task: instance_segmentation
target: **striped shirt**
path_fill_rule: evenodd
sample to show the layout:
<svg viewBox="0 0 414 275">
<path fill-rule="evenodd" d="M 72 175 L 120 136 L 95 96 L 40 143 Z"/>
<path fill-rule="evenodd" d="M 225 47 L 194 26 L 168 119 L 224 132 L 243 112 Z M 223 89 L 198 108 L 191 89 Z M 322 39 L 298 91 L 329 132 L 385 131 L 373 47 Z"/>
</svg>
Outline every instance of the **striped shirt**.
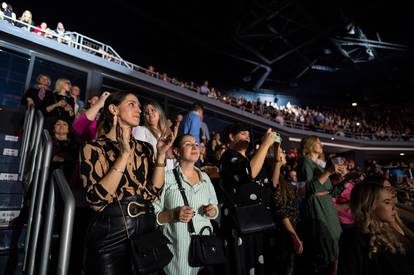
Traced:
<svg viewBox="0 0 414 275">
<path fill-rule="evenodd" d="M 182 174 L 182 169 L 178 166 L 179 173 L 188 201 L 190 207 L 197 213 L 192 219 L 196 233 L 199 233 L 200 229 L 205 226 L 211 226 L 210 219 L 214 219 L 218 216 L 217 199 L 214 188 L 207 174 L 194 167 L 199 174 L 201 181 L 197 184 L 191 185 L 186 176 Z M 190 241 L 190 237 L 187 223 L 173 221 L 166 224 L 162 224 L 163 233 L 170 239 L 171 243 L 169 246 L 174 256 L 172 260 L 164 269 L 167 275 L 196 275 L 201 268 L 189 267 L 188 256 Z M 154 202 L 155 212 L 157 216 L 158 223 L 158 214 L 163 211 L 176 208 L 185 205 L 172 170 L 166 172 L 164 189 L 161 194 L 160 200 Z M 215 217 L 209 218 L 202 214 L 202 207 L 210 203 L 215 206 L 217 213 Z M 203 234 L 208 234 L 205 230 Z"/>
</svg>

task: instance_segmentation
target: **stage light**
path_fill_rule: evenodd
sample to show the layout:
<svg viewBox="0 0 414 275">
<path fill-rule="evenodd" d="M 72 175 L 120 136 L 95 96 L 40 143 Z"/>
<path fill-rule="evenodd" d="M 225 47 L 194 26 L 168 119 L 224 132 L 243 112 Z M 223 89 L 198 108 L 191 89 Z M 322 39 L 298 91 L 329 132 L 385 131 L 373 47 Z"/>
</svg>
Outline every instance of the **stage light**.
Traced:
<svg viewBox="0 0 414 275">
<path fill-rule="evenodd" d="M 356 107 L 358 104 L 355 102 L 353 102 L 352 105 L 354 107 Z"/>
<path fill-rule="evenodd" d="M 358 122 L 357 121 L 356 126 L 360 126 L 360 123 Z"/>
<path fill-rule="evenodd" d="M 400 153 L 400 156 L 404 156 L 406 154 L 404 153 Z"/>
</svg>

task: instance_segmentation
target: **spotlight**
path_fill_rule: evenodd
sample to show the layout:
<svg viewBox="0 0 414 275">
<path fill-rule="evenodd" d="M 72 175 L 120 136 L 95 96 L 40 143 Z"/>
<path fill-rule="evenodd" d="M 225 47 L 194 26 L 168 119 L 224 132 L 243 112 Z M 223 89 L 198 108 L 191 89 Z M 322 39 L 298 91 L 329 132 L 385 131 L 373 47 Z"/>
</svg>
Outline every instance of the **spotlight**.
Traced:
<svg viewBox="0 0 414 275">
<path fill-rule="evenodd" d="M 358 105 L 357 102 L 353 102 L 352 105 L 354 107 L 356 107 Z"/>
<path fill-rule="evenodd" d="M 400 153 L 400 156 L 404 156 L 406 154 L 404 153 Z"/>
<path fill-rule="evenodd" d="M 358 122 L 357 121 L 356 126 L 360 126 L 360 123 Z"/>
</svg>

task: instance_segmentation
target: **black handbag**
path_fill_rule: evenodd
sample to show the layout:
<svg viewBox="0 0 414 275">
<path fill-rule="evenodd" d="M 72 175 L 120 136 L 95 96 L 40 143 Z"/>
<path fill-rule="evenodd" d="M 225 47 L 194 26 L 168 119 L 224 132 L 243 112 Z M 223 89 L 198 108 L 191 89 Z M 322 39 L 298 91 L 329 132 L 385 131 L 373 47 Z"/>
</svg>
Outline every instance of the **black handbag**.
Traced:
<svg viewBox="0 0 414 275">
<path fill-rule="evenodd" d="M 167 244 L 170 242 L 166 236 L 158 229 L 151 232 L 140 235 L 135 234 L 131 235 L 129 234 L 125 217 L 119 200 L 117 200 L 124 220 L 129 246 L 131 254 L 131 259 L 136 272 L 139 274 L 146 274 L 155 272 L 165 267 L 172 259 L 173 255 L 169 248 Z"/>
<path fill-rule="evenodd" d="M 247 205 L 237 205 L 230 197 L 222 185 L 223 184 L 219 184 L 220 187 L 228 202 L 233 219 L 237 227 L 238 231 L 242 234 L 247 234 L 266 231 L 271 230 L 276 228 L 272 215 L 269 209 L 261 202 L 256 203 Z"/>
<path fill-rule="evenodd" d="M 275 224 L 271 214 L 269 210 L 261 203 L 256 203 L 258 204 L 254 204 L 242 206 L 234 206 L 234 218 L 239 230 L 241 234 L 247 234 L 275 229 Z"/>
<path fill-rule="evenodd" d="M 195 234 L 194 225 L 192 219 L 188 224 L 188 229 L 191 239 L 189 250 L 189 256 L 188 260 L 190 266 L 195 267 L 209 266 L 219 264 L 225 263 L 226 261 L 224 250 L 224 243 L 222 239 L 214 234 L 212 230 L 209 226 L 205 226 L 200 230 L 199 234 Z M 177 169 L 174 169 L 173 172 L 177 182 L 181 194 L 185 205 L 189 206 L 187 198 L 178 173 Z M 203 235 L 204 230 L 209 230 L 210 235 Z"/>
</svg>

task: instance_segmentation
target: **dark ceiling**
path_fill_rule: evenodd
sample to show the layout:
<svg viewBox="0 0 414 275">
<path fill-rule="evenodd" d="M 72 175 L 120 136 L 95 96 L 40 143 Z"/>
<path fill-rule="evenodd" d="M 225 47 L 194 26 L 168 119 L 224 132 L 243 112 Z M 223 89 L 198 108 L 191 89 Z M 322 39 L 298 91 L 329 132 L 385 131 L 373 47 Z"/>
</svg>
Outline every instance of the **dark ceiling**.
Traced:
<svg viewBox="0 0 414 275">
<path fill-rule="evenodd" d="M 408 1 L 398 0 L 390 2 L 368 1 L 311 1 L 299 0 L 273 1 L 247 0 L 205 1 L 134 1 L 120 0 L 111 2 L 97 1 L 71 1 L 63 5 L 61 1 L 40 1 L 14 4 L 18 17 L 25 8 L 31 10 L 37 23 L 44 20 L 54 27 L 58 21 L 62 21 L 68 30 L 73 30 L 109 44 L 124 58 L 141 66 L 154 65 L 158 70 L 185 80 L 201 81 L 207 78 L 214 85 L 222 87 L 252 87 L 264 71 L 262 67 L 252 74 L 250 83 L 242 81 L 256 66 L 237 59 L 242 58 L 270 66 L 272 71 L 262 87 L 283 91 L 300 96 L 360 97 L 367 96 L 388 98 L 391 93 L 396 101 L 403 101 L 412 97 L 405 95 L 414 88 L 410 67 L 413 60 L 410 50 L 404 52 L 384 49 L 375 49 L 375 59 L 364 63 L 356 63 L 342 54 L 330 39 L 342 34 L 346 23 L 351 21 L 363 31 L 368 39 L 380 39 L 385 42 L 395 43 L 412 47 L 411 12 Z M 311 65 L 321 65 L 337 70 L 333 72 L 310 69 Z M 253 53 L 252 49 L 263 57 Z"/>
</svg>

